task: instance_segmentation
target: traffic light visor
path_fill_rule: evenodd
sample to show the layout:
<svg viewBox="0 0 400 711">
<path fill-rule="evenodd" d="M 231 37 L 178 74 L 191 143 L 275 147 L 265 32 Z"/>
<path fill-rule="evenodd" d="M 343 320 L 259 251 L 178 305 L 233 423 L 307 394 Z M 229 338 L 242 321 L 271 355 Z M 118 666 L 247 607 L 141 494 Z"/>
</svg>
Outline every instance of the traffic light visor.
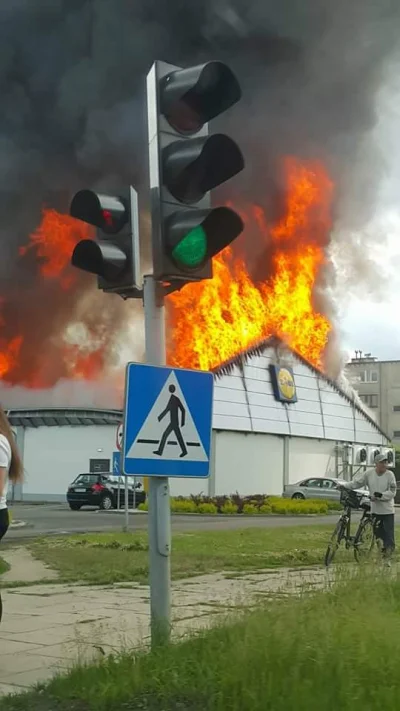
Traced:
<svg viewBox="0 0 400 711">
<path fill-rule="evenodd" d="M 95 274 L 107 280 L 116 278 L 122 274 L 125 268 L 127 260 L 125 253 L 114 244 L 107 242 L 99 242 L 92 240 L 82 240 L 76 246 L 73 252 L 71 262 L 73 266 L 87 272 Z"/>
<path fill-rule="evenodd" d="M 128 209 L 121 198 L 111 196 L 101 195 L 89 190 L 82 190 L 75 194 L 70 207 L 70 215 L 87 223 L 95 226 L 101 229 L 108 234 L 115 234 L 119 232 L 129 220 Z"/>
<path fill-rule="evenodd" d="M 166 226 L 168 243 L 172 260 L 178 267 L 189 272 L 197 270 L 203 266 L 207 261 L 220 252 L 233 241 L 242 232 L 244 225 L 242 220 L 236 212 L 226 207 L 220 207 L 209 210 L 193 210 L 183 213 L 173 213 L 167 221 Z"/>
<path fill-rule="evenodd" d="M 175 199 L 188 204 L 199 201 L 207 192 L 224 183 L 244 169 L 244 160 L 238 145 L 230 138 L 222 134 L 215 134 L 207 137 L 173 142 L 163 150 L 163 175 L 166 186 Z"/>
<path fill-rule="evenodd" d="M 212 61 L 205 64 L 171 72 L 162 80 L 161 85 L 160 103 L 161 111 L 171 126 L 177 131 L 183 134 L 189 134 L 197 132 L 206 123 L 224 112 L 241 99 L 241 89 L 236 77 L 228 66 L 218 61 Z"/>
</svg>

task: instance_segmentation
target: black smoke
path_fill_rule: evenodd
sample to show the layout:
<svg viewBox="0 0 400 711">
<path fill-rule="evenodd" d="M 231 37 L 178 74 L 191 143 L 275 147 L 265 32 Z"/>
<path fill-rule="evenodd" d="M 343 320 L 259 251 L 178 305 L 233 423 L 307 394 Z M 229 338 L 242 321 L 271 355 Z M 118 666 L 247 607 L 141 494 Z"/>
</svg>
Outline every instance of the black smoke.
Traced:
<svg viewBox="0 0 400 711">
<path fill-rule="evenodd" d="M 32 352 L 45 361 L 69 323 L 78 317 L 86 321 L 79 309 L 83 292 L 92 287 L 92 280 L 81 277 L 77 290 L 65 296 L 55 284 L 45 284 L 32 260 L 19 258 L 18 248 L 39 223 L 43 204 L 67 212 L 71 195 L 79 188 L 90 186 L 109 189 L 131 182 L 141 189 L 141 201 L 145 208 L 146 136 L 144 97 L 145 75 L 156 57 L 182 66 L 216 58 L 228 61 L 242 83 L 243 100 L 224 120 L 224 129 L 237 139 L 245 154 L 246 170 L 232 182 L 232 196 L 265 204 L 270 213 L 279 212 L 279 158 L 287 154 L 324 160 L 337 184 L 336 214 L 342 225 L 356 227 L 369 220 L 385 164 L 369 137 L 376 122 L 376 95 L 399 48 L 400 5 L 388 0 L 303 0 L 247 0 L 188 2 L 178 0 L 15 0 L 0 7 L 0 201 L 2 258 L 0 262 L 0 291 L 7 299 L 2 311 L 5 321 L 0 335 L 9 337 L 30 323 L 29 337 L 25 342 L 24 363 Z M 101 335 L 110 358 L 114 357 L 115 334 L 127 318 L 136 317 L 137 307 L 100 294 L 90 300 L 90 309 L 96 309 L 98 320 L 88 316 L 93 334 Z M 144 258 L 148 260 L 148 243 L 144 240 Z"/>
</svg>

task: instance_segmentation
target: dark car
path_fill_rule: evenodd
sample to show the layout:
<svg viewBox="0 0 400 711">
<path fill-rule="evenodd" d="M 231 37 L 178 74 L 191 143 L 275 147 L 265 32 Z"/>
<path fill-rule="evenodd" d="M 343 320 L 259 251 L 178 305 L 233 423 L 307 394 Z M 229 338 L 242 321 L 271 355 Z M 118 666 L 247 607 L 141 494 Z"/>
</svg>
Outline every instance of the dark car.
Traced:
<svg viewBox="0 0 400 711">
<path fill-rule="evenodd" d="M 118 501 L 121 508 L 125 505 L 125 488 L 123 480 L 118 488 L 118 478 L 110 474 L 101 474 L 85 473 L 79 475 L 71 484 L 68 488 L 67 493 L 67 502 L 72 510 L 78 510 L 83 506 L 96 506 L 105 510 L 109 510 L 118 507 Z M 134 486 L 130 482 L 128 492 L 128 499 L 129 507 L 131 508 L 145 502 L 146 494 L 143 490 L 139 491 L 143 486 L 139 483 Z"/>
</svg>

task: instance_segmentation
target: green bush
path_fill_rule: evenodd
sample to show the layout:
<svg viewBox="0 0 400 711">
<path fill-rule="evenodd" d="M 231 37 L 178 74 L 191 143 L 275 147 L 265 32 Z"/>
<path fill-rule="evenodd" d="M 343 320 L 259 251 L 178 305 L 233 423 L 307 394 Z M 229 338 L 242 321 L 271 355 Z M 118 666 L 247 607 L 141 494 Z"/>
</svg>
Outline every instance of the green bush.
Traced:
<svg viewBox="0 0 400 711">
<path fill-rule="evenodd" d="M 271 506 L 266 503 L 263 503 L 259 508 L 259 513 L 262 514 L 270 514 L 272 513 L 272 509 Z"/>
<path fill-rule="evenodd" d="M 231 501 L 228 500 L 221 506 L 220 511 L 223 514 L 230 515 L 237 514 L 238 512 L 238 506 Z"/>
<path fill-rule="evenodd" d="M 295 515 L 322 514 L 326 514 L 328 510 L 327 502 L 321 501 L 293 500 L 283 499 L 276 499 L 271 502 L 272 513 L 283 515 Z"/>
<path fill-rule="evenodd" d="M 235 494 L 230 497 L 226 496 L 211 497 L 198 495 L 189 497 L 171 497 L 171 512 L 176 513 L 220 514 L 228 515 L 243 514 L 252 515 L 258 514 L 263 515 L 275 514 L 280 515 L 295 515 L 326 514 L 330 511 L 339 511 L 341 507 L 340 503 L 335 501 L 291 499 L 284 499 L 278 496 L 255 495 L 246 497 Z M 148 501 L 138 506 L 140 511 L 148 511 Z"/>
<path fill-rule="evenodd" d="M 175 513 L 197 513 L 198 508 L 193 500 L 189 499 L 179 499 L 171 498 L 170 504 L 171 506 L 171 511 Z"/>
<path fill-rule="evenodd" d="M 216 505 L 212 503 L 200 503 L 197 507 L 197 512 L 201 514 L 217 514 L 218 510 Z"/>
<path fill-rule="evenodd" d="M 243 513 L 249 515 L 253 515 L 257 514 L 258 509 L 257 508 L 254 504 L 244 504 L 243 509 Z"/>
</svg>

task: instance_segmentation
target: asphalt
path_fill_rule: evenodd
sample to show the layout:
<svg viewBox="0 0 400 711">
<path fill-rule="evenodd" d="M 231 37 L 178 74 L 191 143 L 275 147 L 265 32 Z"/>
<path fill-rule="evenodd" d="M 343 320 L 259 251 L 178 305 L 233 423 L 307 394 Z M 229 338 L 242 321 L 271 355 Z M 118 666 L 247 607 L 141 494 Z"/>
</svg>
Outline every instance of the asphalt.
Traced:
<svg viewBox="0 0 400 711">
<path fill-rule="evenodd" d="M 78 511 L 71 511 L 67 505 L 59 504 L 44 505 L 34 504 L 19 504 L 10 506 L 14 522 L 24 521 L 25 525 L 21 526 L 11 527 L 7 535 L 7 541 L 20 540 L 45 535 L 109 531 L 123 528 L 125 520 L 123 513 L 114 511 L 107 512 L 90 509 L 82 509 Z M 335 521 L 337 516 L 314 516 L 306 517 L 271 516 L 265 517 L 217 516 L 172 515 L 172 531 L 229 530 L 243 528 L 275 527 L 286 526 L 324 524 Z M 129 513 L 129 530 L 145 530 L 147 526 L 147 513 Z"/>
</svg>

